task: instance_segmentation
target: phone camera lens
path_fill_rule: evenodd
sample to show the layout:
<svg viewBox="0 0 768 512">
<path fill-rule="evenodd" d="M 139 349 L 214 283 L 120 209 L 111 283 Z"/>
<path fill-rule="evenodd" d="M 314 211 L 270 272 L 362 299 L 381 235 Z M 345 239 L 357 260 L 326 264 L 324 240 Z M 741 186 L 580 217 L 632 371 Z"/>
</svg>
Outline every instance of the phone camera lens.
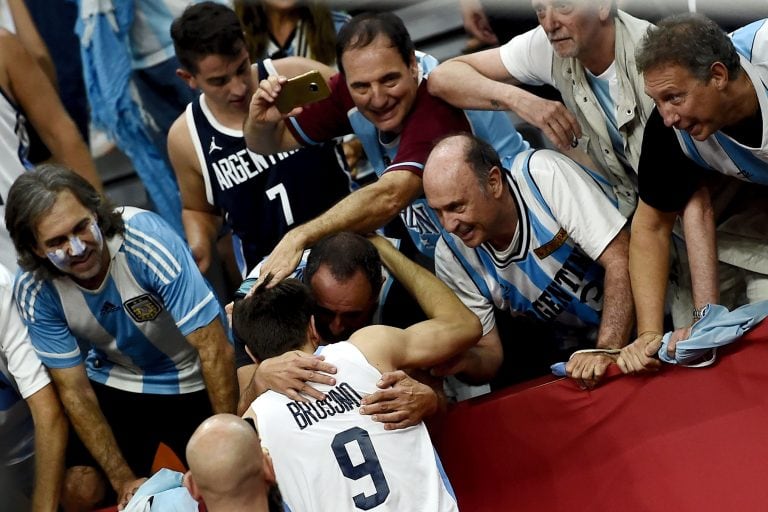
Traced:
<svg viewBox="0 0 768 512">
<path fill-rule="evenodd" d="M 309 88 L 311 92 L 318 92 L 319 89 L 318 84 L 313 82 L 309 84 Z"/>
</svg>

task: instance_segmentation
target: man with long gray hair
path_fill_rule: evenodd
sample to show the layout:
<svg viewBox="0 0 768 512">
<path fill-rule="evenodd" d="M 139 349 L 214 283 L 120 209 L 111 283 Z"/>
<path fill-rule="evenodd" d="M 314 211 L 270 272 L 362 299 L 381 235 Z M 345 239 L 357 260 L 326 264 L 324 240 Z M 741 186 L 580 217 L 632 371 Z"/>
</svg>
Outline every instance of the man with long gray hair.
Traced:
<svg viewBox="0 0 768 512">
<path fill-rule="evenodd" d="M 186 441 L 200 422 L 212 412 L 234 412 L 237 398 L 234 375 L 233 352 L 219 318 L 220 308 L 183 242 L 163 220 L 155 214 L 135 208 L 116 209 L 86 181 L 65 167 L 49 165 L 19 177 L 9 191 L 5 221 L 19 256 L 19 263 L 24 272 L 16 277 L 14 295 L 36 352 L 49 371 L 78 437 L 68 448 L 64 503 L 68 510 L 91 510 L 104 492 L 102 475 L 92 468 L 99 466 L 123 503 L 139 484 L 137 476 L 148 474 L 159 442 L 164 442 L 183 458 Z"/>
</svg>

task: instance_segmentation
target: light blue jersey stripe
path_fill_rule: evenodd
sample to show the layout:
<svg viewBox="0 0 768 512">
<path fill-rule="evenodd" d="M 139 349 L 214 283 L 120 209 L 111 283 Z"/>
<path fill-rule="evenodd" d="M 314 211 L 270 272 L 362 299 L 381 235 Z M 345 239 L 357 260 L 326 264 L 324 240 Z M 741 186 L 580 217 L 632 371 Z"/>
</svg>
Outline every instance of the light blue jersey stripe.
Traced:
<svg viewBox="0 0 768 512">
<path fill-rule="evenodd" d="M 686 156 L 702 167 L 743 180 L 768 186 L 768 159 L 766 155 L 766 139 L 765 134 L 768 128 L 764 123 L 768 116 L 765 111 L 768 106 L 768 29 L 765 18 L 749 24 L 733 32 L 730 36 L 735 47 L 741 57 L 742 69 L 754 85 L 764 122 L 762 129 L 762 147 L 752 148 L 741 145 L 721 132 L 717 132 L 703 141 L 694 140 L 687 132 L 676 130 L 681 147 Z"/>
<path fill-rule="evenodd" d="M 682 149 L 686 155 L 700 166 L 707 169 L 713 169 L 704 159 L 701 155 L 694 141 L 687 132 L 676 130 L 677 134 L 679 135 L 678 139 L 682 142 Z"/>
<path fill-rule="evenodd" d="M 756 21 L 738 29 L 731 34 L 731 38 L 736 49 L 749 60 L 752 62 L 754 45 L 758 31 L 765 25 L 766 21 L 765 19 Z"/>
<path fill-rule="evenodd" d="M 93 317 L 115 340 L 118 350 L 122 356 L 130 358 L 134 365 L 141 368 L 144 372 L 144 392 L 155 392 L 159 390 L 147 391 L 147 379 L 152 375 L 160 373 L 164 374 L 165 393 L 178 394 L 178 371 L 173 361 L 154 344 L 129 316 L 123 307 L 111 312 L 102 312 L 105 302 L 122 305 L 123 300 L 113 280 L 109 279 L 103 291 L 97 295 L 89 294 L 84 294 L 85 301 Z M 112 367 L 105 353 L 97 349 L 92 351 L 87 360 L 90 377 L 98 380 L 95 376 L 109 374 L 108 367 Z"/>
<path fill-rule="evenodd" d="M 452 498 L 456 501 L 456 496 L 455 492 L 445 471 L 440 458 L 436 450 L 434 452 L 435 458 L 435 462 L 437 466 L 439 474 L 444 485 L 447 491 Z"/>
<path fill-rule="evenodd" d="M 454 256 L 460 263 L 467 274 L 470 277 L 477 287 L 479 292 L 487 299 L 493 303 L 493 297 L 488 286 L 483 277 L 467 260 L 459 249 L 457 244 L 459 243 L 450 235 L 444 232 L 443 238 L 449 248 Z"/>
<path fill-rule="evenodd" d="M 87 352 L 86 369 L 91 379 L 125 391 L 158 394 L 176 394 L 197 391 L 204 388 L 197 352 L 184 336 L 207 325 L 219 315 L 219 308 L 209 287 L 198 271 L 187 246 L 158 215 L 133 208 L 124 208 L 123 215 L 126 225 L 125 238 L 118 236 L 106 240 L 111 259 L 108 275 L 99 290 L 89 291 L 80 288 L 68 278 L 37 282 L 30 274 L 19 276 L 15 288 L 16 298 L 26 319 L 33 344 L 46 366 L 57 368 L 70 368 L 82 362 L 81 352 Z"/>
<path fill-rule="evenodd" d="M 737 143 L 720 132 L 717 132 L 714 136 L 739 170 L 739 178 L 748 181 L 764 185 L 768 185 L 768 162 L 762 160 L 751 152 L 747 151 Z"/>
<path fill-rule="evenodd" d="M 294 117 L 287 118 L 291 124 L 298 135 L 300 136 L 302 140 L 301 142 L 306 145 L 313 145 L 317 146 L 323 143 L 314 140 L 307 135 L 301 127 Z"/>
</svg>

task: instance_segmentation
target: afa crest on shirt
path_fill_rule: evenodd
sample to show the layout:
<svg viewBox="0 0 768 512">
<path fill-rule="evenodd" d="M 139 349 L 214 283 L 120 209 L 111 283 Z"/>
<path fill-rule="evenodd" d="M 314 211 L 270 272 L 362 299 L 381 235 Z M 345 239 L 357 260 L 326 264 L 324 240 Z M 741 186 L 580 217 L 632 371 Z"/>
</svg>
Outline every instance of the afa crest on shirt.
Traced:
<svg viewBox="0 0 768 512">
<path fill-rule="evenodd" d="M 149 294 L 145 294 L 126 301 L 123 305 L 126 310 L 134 320 L 139 323 L 151 321 L 157 318 L 162 311 L 162 306 L 156 298 Z"/>
</svg>

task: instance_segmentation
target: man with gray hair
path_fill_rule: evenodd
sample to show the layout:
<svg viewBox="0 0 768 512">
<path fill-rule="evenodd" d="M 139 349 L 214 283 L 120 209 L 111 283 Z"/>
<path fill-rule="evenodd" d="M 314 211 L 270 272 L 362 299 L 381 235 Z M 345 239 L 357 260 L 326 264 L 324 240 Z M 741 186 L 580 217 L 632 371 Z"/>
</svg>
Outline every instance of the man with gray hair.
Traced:
<svg viewBox="0 0 768 512">
<path fill-rule="evenodd" d="M 428 87 L 431 93 L 458 107 L 513 111 L 524 120 L 538 128 L 563 152 L 577 146 L 587 154 L 597 166 L 593 168 L 611 183 L 623 215 L 630 216 L 636 207 L 636 171 L 642 140 L 643 127 L 653 107 L 652 101 L 644 94 L 642 76 L 636 69 L 634 55 L 637 43 L 651 24 L 616 9 L 615 0 L 531 0 L 541 26 L 515 37 L 500 47 L 454 58 L 440 65 L 429 74 Z M 564 103 L 540 98 L 520 88 L 520 84 L 554 86 L 562 96 Z"/>
<path fill-rule="evenodd" d="M 644 73 L 645 89 L 658 106 L 646 127 L 638 171 L 640 202 L 632 224 L 630 251 L 630 270 L 638 317 L 639 339 L 624 350 L 618 361 L 624 371 L 637 371 L 659 365 L 653 356 L 658 349 L 663 331 L 664 296 L 669 272 L 668 254 L 672 229 L 678 212 L 686 214 L 696 196 L 737 184 L 732 178 L 768 186 L 768 23 L 762 19 L 726 35 L 713 21 L 698 15 L 681 15 L 662 20 L 656 30 L 650 30 L 643 40 L 637 56 L 638 68 Z M 765 189 L 744 185 L 737 200 L 730 200 L 728 217 L 717 226 L 717 244 L 712 217 L 696 230 L 702 252 L 689 251 L 694 297 L 693 323 L 698 320 L 706 303 L 723 303 L 730 307 L 768 298 L 768 264 L 765 257 L 765 243 L 768 206 Z M 676 332 L 675 339 L 687 338 L 689 327 Z M 686 244 L 691 234 L 686 223 Z"/>
<path fill-rule="evenodd" d="M 220 307 L 180 237 L 157 214 L 129 207 L 117 210 L 85 180 L 66 168 L 50 165 L 21 175 L 9 191 L 5 219 L 24 272 L 16 277 L 14 296 L 37 354 L 50 373 L 78 437 L 68 448 L 65 497 L 77 501 L 79 509 L 92 510 L 103 486 L 102 475 L 91 469 L 99 465 L 122 504 L 138 485 L 137 475 L 147 475 L 161 440 L 183 457 L 185 444 L 196 426 L 212 412 L 234 412 L 237 396 L 234 374 L 233 351 L 219 318 Z M 84 358 L 80 347 L 89 350 Z"/>
</svg>

